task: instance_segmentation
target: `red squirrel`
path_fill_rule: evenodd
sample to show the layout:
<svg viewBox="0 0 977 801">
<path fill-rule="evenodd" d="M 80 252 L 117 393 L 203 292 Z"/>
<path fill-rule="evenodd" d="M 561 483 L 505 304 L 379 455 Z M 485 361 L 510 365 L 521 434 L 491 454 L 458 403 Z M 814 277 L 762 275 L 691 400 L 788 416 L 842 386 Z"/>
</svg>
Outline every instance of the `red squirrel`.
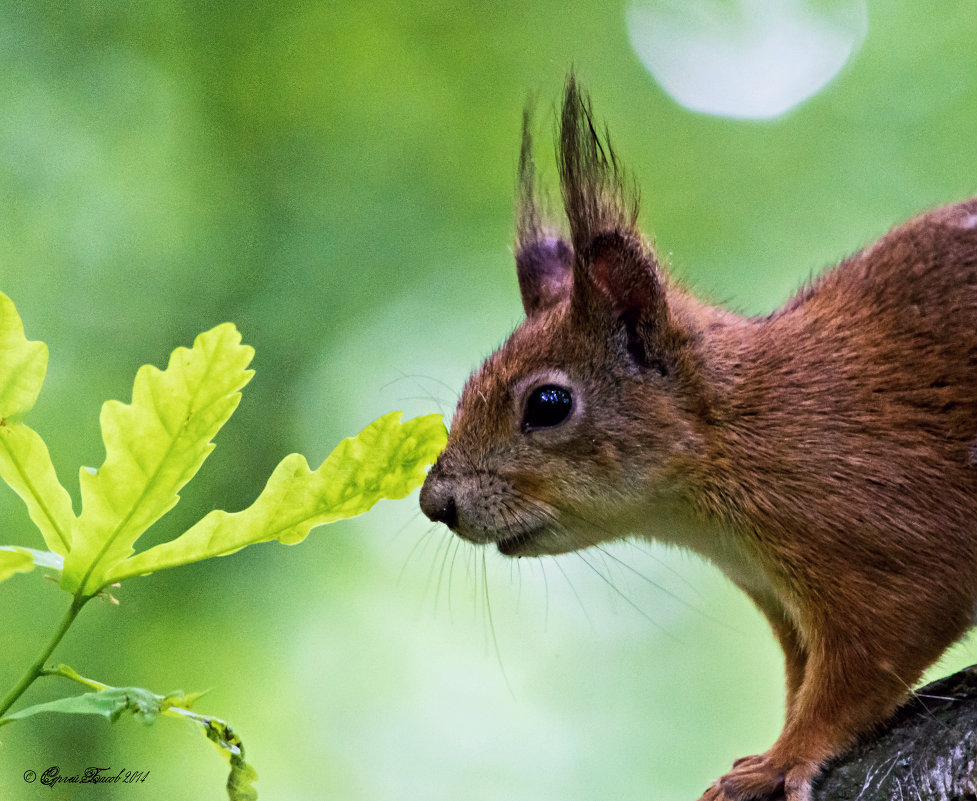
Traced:
<svg viewBox="0 0 977 801">
<path fill-rule="evenodd" d="M 590 100 L 569 76 L 560 121 L 558 164 L 568 235 L 540 215 L 527 112 L 523 127 L 515 258 L 525 320 L 468 380 L 457 406 L 446 448 L 428 474 L 419 498 L 423 513 L 473 543 L 492 544 L 512 558 L 562 553 L 633 535 L 685 546 L 718 565 L 767 618 L 786 656 L 786 723 L 769 751 L 741 759 L 703 794 L 701 801 L 810 800 L 812 780 L 823 765 L 896 710 L 929 666 L 977 620 L 977 199 L 919 215 L 821 275 L 772 314 L 749 318 L 699 301 L 666 274 L 651 244 L 638 229 L 637 188 L 594 123 Z"/>
</svg>

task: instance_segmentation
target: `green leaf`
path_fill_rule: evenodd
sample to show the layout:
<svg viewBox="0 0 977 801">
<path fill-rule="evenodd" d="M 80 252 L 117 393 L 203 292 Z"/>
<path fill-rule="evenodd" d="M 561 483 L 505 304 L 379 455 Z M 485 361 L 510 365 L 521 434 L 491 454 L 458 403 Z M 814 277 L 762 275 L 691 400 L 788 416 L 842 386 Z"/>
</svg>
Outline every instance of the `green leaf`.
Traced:
<svg viewBox="0 0 977 801">
<path fill-rule="evenodd" d="M 54 552 L 37 550 L 18 546 L 0 546 L 0 581 L 5 580 L 15 573 L 20 572 L 30 572 L 36 566 L 48 568 L 58 571 L 63 570 L 63 557 Z"/>
<path fill-rule="evenodd" d="M 95 691 L 38 704 L 0 718 L 0 726 L 39 714 L 51 712 L 67 714 L 93 714 L 102 716 L 114 723 L 127 711 L 148 725 L 154 723 L 160 715 L 182 719 L 200 729 L 229 763 L 231 768 L 226 785 L 229 801 L 257 801 L 257 792 L 252 785 L 258 776 L 253 767 L 245 761 L 243 742 L 225 721 L 193 711 L 189 708 L 203 693 L 184 693 L 180 691 L 161 696 L 139 687 L 112 687 L 82 676 L 69 666 L 62 664 L 51 670 L 45 671 L 45 675 L 63 677 L 94 689 Z"/>
<path fill-rule="evenodd" d="M 31 518 L 41 531 L 48 548 L 62 554 L 67 553 L 73 514 L 69 495 L 58 480 L 44 442 L 34 431 L 18 422 L 19 418 L 33 407 L 44 381 L 48 360 L 48 349 L 44 343 L 26 340 L 22 323 L 13 302 L 0 292 L 0 477 L 18 493 L 27 505 Z"/>
<path fill-rule="evenodd" d="M 193 712 L 181 706 L 174 705 L 163 711 L 168 716 L 181 717 L 202 728 L 203 732 L 230 764 L 231 770 L 226 785 L 229 801 L 257 801 L 257 791 L 252 785 L 258 776 L 254 768 L 245 761 L 243 744 L 238 736 L 225 721 Z"/>
<path fill-rule="evenodd" d="M 30 553 L 23 549 L 12 546 L 5 546 L 0 549 L 0 582 L 4 581 L 16 573 L 29 572 L 33 570 L 34 566 L 34 560 Z"/>
<path fill-rule="evenodd" d="M 7 421 L 0 424 L 0 477 L 25 501 L 31 519 L 40 531 L 49 549 L 64 556 L 70 549 L 71 529 L 75 519 L 69 494 L 59 481 L 45 443 L 36 432 L 24 424 Z"/>
<path fill-rule="evenodd" d="M 305 538 L 313 527 L 363 513 L 382 498 L 402 498 L 423 482 L 426 470 L 443 448 L 446 440 L 446 431 L 440 415 L 429 415 L 400 423 L 401 412 L 392 412 L 374 422 L 354 438 L 343 440 L 315 472 L 310 471 L 306 460 L 299 454 L 289 455 L 276 467 L 265 488 L 253 504 L 237 514 L 218 510 L 210 513 L 180 537 L 149 549 L 121 563 L 106 575 L 105 582 L 112 582 L 191 562 L 232 553 L 248 545 L 274 540 L 293 545 Z"/>
<path fill-rule="evenodd" d="M 71 533 L 72 547 L 65 560 L 62 585 L 67 591 L 86 596 L 97 593 L 112 568 L 131 554 L 133 544 L 145 530 L 178 502 L 178 491 L 197 472 L 213 447 L 211 440 L 239 404 L 240 390 L 253 374 L 247 368 L 254 350 L 240 344 L 240 334 L 232 324 L 223 324 L 197 337 L 192 349 L 175 349 L 165 372 L 146 365 L 137 372 L 131 405 L 113 401 L 104 403 L 100 419 L 106 451 L 105 462 L 94 474 L 82 468 L 80 477 L 83 510 Z"/>
<path fill-rule="evenodd" d="M 32 408 L 40 391 L 45 376 L 48 358 L 47 346 L 42 342 L 28 341 L 25 336 L 22 322 L 12 301 L 0 292 L 0 419 L 8 420 L 20 416 Z"/>
<path fill-rule="evenodd" d="M 148 724 L 153 723 L 161 710 L 163 698 L 141 688 L 130 687 L 120 688 L 110 687 L 105 690 L 77 695 L 37 704 L 7 715 L 0 719 L 0 726 L 42 713 L 53 712 L 68 714 L 94 714 L 103 716 L 114 722 L 128 710 Z"/>
</svg>

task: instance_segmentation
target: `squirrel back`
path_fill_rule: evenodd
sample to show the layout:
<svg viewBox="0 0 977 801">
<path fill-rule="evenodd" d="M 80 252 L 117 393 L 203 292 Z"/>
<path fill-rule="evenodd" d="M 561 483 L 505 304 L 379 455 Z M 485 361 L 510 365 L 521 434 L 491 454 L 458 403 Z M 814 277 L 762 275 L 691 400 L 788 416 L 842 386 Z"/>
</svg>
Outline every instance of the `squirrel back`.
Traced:
<svg viewBox="0 0 977 801">
<path fill-rule="evenodd" d="M 516 266 L 526 319 L 467 381 L 445 448 L 420 493 L 424 513 L 472 542 L 493 544 L 506 556 L 557 554 L 632 535 L 661 539 L 693 549 L 720 566 L 765 614 L 786 655 L 788 722 L 769 752 L 741 760 L 702 797 L 707 801 L 742 801 L 785 793 L 789 801 L 806 801 L 818 767 L 894 710 L 928 666 L 975 622 L 977 596 L 977 199 L 919 216 L 822 275 L 770 316 L 747 318 L 699 301 L 664 273 L 652 248 L 637 228 L 637 191 L 593 121 L 590 104 L 570 77 L 563 106 L 558 161 L 569 236 L 540 218 L 527 118 L 521 160 Z"/>
</svg>

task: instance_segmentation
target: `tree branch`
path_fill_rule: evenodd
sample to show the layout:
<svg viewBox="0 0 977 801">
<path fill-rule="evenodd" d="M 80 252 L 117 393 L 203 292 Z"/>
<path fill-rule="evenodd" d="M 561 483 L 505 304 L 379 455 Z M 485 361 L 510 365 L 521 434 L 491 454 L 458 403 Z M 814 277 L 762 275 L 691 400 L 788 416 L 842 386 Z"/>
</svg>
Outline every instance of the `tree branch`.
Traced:
<svg viewBox="0 0 977 801">
<path fill-rule="evenodd" d="M 977 801 L 977 665 L 920 688 L 884 727 L 829 764 L 814 784 L 813 801 Z"/>
</svg>

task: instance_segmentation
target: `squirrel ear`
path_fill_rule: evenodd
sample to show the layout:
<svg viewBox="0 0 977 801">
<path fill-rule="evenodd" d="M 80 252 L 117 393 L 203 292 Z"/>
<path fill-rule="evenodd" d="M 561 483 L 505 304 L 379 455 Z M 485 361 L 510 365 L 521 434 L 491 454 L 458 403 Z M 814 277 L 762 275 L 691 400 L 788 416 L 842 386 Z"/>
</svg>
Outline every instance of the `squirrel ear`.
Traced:
<svg viewBox="0 0 977 801">
<path fill-rule="evenodd" d="M 524 309 L 527 318 L 555 304 L 570 295 L 572 284 L 572 268 L 573 255 L 572 250 L 566 242 L 556 237 L 544 237 L 543 239 L 523 245 L 516 254 L 517 275 Z"/>
<path fill-rule="evenodd" d="M 624 328 L 627 351 L 637 364 L 663 373 L 667 372 L 667 361 L 664 357 L 664 332 L 667 326 L 667 304 L 656 258 L 648 253 L 636 235 L 613 230 L 597 234 L 577 261 L 575 268 L 579 278 L 573 282 L 577 288 L 575 304 L 589 314 L 610 315 L 615 323 Z"/>
</svg>

